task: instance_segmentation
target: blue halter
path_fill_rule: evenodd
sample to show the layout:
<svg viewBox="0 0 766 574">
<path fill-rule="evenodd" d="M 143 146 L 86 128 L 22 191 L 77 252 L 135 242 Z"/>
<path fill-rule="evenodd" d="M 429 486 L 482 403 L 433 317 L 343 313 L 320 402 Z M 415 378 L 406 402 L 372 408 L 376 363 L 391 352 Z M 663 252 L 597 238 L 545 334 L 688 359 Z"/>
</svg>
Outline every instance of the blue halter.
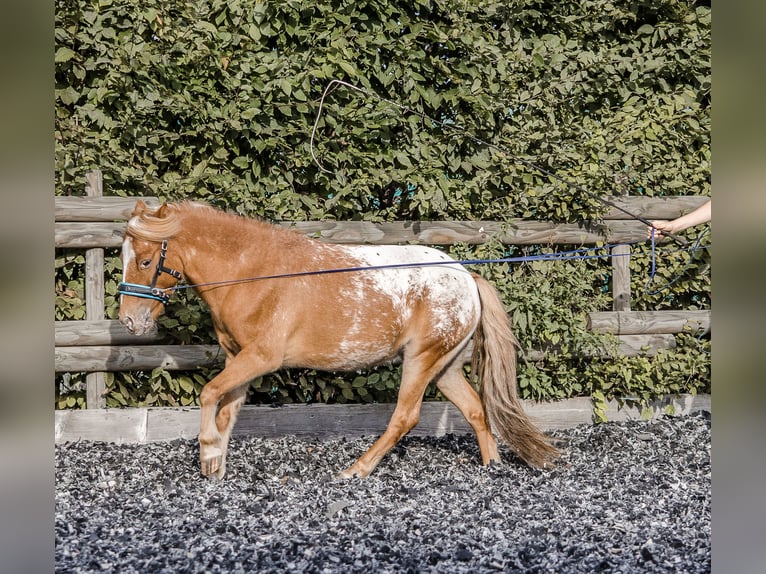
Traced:
<svg viewBox="0 0 766 574">
<path fill-rule="evenodd" d="M 156 285 L 159 275 L 164 272 L 179 280 L 182 278 L 182 274 L 176 270 L 169 268 L 164 265 L 167 251 L 168 240 L 164 240 L 161 245 L 160 256 L 150 286 L 123 282 L 118 285 L 118 294 L 156 300 L 167 306 L 171 296 L 167 293 L 168 289 L 157 288 Z"/>
</svg>

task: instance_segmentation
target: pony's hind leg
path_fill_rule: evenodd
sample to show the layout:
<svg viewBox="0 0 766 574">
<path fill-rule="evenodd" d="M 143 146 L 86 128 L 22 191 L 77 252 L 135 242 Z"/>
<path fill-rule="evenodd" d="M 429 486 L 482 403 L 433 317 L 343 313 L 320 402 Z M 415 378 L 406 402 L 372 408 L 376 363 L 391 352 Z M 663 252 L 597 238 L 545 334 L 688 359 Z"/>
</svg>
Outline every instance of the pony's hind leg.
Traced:
<svg viewBox="0 0 766 574">
<path fill-rule="evenodd" d="M 351 466 L 338 474 L 338 478 L 366 477 L 372 472 L 382 459 L 398 442 L 405 435 L 416 425 L 419 419 L 422 401 L 425 390 L 429 383 L 451 359 L 450 355 L 445 356 L 433 351 L 425 351 L 410 358 L 406 352 L 402 370 L 402 377 L 396 406 L 385 433 Z"/>
<path fill-rule="evenodd" d="M 493 461 L 500 461 L 496 440 L 491 431 L 480 397 L 467 381 L 462 372 L 462 364 L 456 360 L 443 374 L 436 383 L 438 388 L 446 398 L 452 402 L 460 411 L 474 430 L 482 457 L 482 462 L 486 465 Z"/>
</svg>

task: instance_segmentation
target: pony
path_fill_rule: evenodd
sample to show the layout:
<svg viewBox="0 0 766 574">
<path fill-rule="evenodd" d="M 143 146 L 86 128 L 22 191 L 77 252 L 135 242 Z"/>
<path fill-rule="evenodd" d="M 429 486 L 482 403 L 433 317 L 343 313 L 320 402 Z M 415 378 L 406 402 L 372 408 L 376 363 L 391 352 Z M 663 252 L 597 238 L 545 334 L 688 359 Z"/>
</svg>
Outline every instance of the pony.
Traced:
<svg viewBox="0 0 766 574">
<path fill-rule="evenodd" d="M 500 459 L 494 431 L 519 458 L 531 467 L 550 468 L 560 453 L 550 437 L 541 432 L 525 414 L 516 389 L 516 341 L 505 309 L 493 285 L 435 248 L 413 245 L 342 245 L 327 243 L 278 225 L 225 212 L 199 202 L 165 203 L 153 210 L 139 199 L 126 226 L 121 251 L 123 279 L 119 287 L 119 320 L 131 334 L 140 335 L 150 331 L 182 278 L 208 306 L 219 343 L 225 353 L 225 367 L 203 387 L 200 396 L 199 456 L 201 475 L 223 479 L 230 435 L 252 379 L 283 368 L 299 367 L 330 371 L 354 371 L 401 360 L 402 372 L 396 405 L 386 430 L 363 455 L 338 475 L 344 478 L 368 476 L 397 442 L 417 424 L 425 390 L 432 382 L 459 410 L 474 430 L 484 466 Z M 461 354 L 473 339 L 472 376 L 478 377 L 480 395 L 465 377 Z"/>
</svg>

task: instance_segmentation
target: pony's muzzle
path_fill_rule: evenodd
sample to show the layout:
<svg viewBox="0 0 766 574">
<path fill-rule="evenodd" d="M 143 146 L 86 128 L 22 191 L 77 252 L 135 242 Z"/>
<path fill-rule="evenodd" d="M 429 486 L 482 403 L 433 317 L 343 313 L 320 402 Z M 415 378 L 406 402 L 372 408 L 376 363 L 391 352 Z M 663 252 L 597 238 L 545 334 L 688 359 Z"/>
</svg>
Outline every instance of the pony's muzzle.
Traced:
<svg viewBox="0 0 766 574">
<path fill-rule="evenodd" d="M 134 317 L 130 315 L 121 316 L 120 319 L 121 324 L 126 328 L 128 332 L 134 335 L 142 335 L 154 329 L 154 322 L 149 312 L 145 311 Z"/>
</svg>

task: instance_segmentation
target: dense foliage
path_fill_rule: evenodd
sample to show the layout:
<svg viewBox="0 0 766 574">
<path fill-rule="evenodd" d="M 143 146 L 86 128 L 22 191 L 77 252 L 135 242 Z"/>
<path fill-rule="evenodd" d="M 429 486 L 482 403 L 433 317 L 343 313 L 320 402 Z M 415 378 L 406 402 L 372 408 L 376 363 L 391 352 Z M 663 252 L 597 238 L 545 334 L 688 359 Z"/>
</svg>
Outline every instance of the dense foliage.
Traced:
<svg viewBox="0 0 766 574">
<path fill-rule="evenodd" d="M 202 200 L 224 209 L 274 220 L 439 220 L 528 218 L 561 221 L 597 220 L 605 209 L 592 195 L 710 195 L 710 6 L 690 1 L 532 0 L 507 2 L 338 0 L 263 2 L 236 0 L 56 0 L 56 194 L 82 195 L 86 170 L 102 169 L 107 194 Z M 680 335 L 678 348 L 659 357 L 586 359 L 581 352 L 597 339 L 584 328 L 585 312 L 608 309 L 609 265 L 597 261 L 481 267 L 502 293 L 523 348 L 556 349 L 542 361 L 521 363 L 520 384 L 523 397 L 546 399 L 580 395 L 648 398 L 670 392 L 709 389 L 709 339 Z M 397 369 L 384 368 L 351 376 L 300 371 L 276 373 L 253 382 L 253 401 L 388 401 L 396 397 Z M 657 282 L 647 285 L 649 258 L 633 257 L 633 309 L 710 308 L 709 263 L 697 253 L 690 263 L 686 254 L 670 255 L 659 264 Z M 210 372 L 174 373 L 156 372 L 110 374 L 109 405 L 192 404 Z M 212 327 L 201 302 L 191 294 L 174 301 L 163 320 L 168 341 L 212 343 Z M 83 316 L 81 252 L 58 250 L 56 270 L 57 320 Z M 80 374 L 58 377 L 57 406 L 83 405 Z M 454 246 L 457 256 L 518 254 L 519 250 L 492 243 L 480 247 Z M 114 317 L 119 260 L 110 252 L 107 271 L 108 315 Z M 583 194 L 530 168 L 525 160 L 550 169 L 594 194 Z M 335 79 L 349 82 L 367 93 L 340 86 L 326 95 L 322 115 L 317 116 L 324 89 Z M 681 275 L 671 286 L 656 293 L 655 287 Z M 313 150 L 309 142 L 317 119 Z"/>
</svg>

